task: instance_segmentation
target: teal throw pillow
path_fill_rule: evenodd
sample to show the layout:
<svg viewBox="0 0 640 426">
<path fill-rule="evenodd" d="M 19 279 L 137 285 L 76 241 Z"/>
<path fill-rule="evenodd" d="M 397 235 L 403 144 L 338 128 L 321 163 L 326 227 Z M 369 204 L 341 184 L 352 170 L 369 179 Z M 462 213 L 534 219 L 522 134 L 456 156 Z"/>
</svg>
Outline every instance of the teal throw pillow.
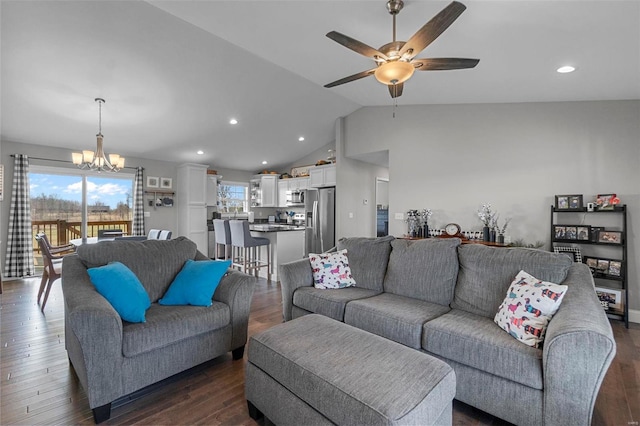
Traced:
<svg viewBox="0 0 640 426">
<path fill-rule="evenodd" d="M 221 279 L 231 265 L 231 261 L 217 261 L 211 260 L 195 261 L 190 259 L 185 262 L 183 267 L 174 280 L 163 297 L 157 302 L 161 305 L 180 305 L 211 306 L 213 295 Z"/>
<path fill-rule="evenodd" d="M 151 305 L 149 297 L 146 291 L 137 277 L 127 266 L 119 262 L 112 262 L 107 265 L 88 269 L 87 271 L 92 282 L 100 294 L 107 299 L 123 320 L 134 323 L 145 322 L 145 312 Z"/>
</svg>

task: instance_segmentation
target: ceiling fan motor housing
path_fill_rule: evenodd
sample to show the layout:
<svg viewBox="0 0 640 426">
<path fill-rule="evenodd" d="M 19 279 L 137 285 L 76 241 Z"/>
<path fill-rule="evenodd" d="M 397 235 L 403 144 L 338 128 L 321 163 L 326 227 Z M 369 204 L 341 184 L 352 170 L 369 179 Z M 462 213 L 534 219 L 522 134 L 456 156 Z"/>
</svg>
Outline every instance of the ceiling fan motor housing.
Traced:
<svg viewBox="0 0 640 426">
<path fill-rule="evenodd" d="M 399 13 L 402 9 L 405 3 L 401 0 L 389 0 L 386 5 L 387 9 L 388 10 L 390 14 L 395 15 Z"/>
</svg>

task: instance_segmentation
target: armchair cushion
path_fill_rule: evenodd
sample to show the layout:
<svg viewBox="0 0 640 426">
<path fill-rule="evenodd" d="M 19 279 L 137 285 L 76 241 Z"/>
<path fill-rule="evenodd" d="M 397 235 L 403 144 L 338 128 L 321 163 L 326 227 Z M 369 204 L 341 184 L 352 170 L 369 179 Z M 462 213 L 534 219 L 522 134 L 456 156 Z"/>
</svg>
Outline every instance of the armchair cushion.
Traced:
<svg viewBox="0 0 640 426">
<path fill-rule="evenodd" d="M 134 323 L 145 322 L 145 313 L 151 304 L 148 294 L 134 273 L 128 268 L 120 262 L 112 262 L 107 265 L 88 269 L 87 271 L 92 282 L 98 292 L 107 299 L 123 320 Z"/>
<path fill-rule="evenodd" d="M 131 357 L 155 350 L 203 333 L 229 326 L 231 315 L 230 308 L 226 303 L 215 302 L 210 307 L 189 306 L 164 306 L 153 303 L 147 312 L 147 321 L 143 323 L 130 324 L 124 323 L 122 337 L 122 352 L 125 357 Z"/>
<path fill-rule="evenodd" d="M 180 305 L 211 306 L 213 295 L 221 279 L 231 265 L 231 260 L 221 261 L 210 260 L 196 261 L 188 259 L 181 270 L 171 284 L 164 297 L 159 300 L 159 304 L 164 305 Z"/>
</svg>

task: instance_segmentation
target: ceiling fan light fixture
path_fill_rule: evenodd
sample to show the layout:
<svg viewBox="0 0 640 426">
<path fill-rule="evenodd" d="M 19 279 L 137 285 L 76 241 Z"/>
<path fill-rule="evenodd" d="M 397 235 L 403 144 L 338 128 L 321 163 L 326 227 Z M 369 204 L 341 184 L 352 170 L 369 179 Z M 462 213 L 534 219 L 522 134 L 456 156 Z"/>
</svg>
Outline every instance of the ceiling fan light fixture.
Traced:
<svg viewBox="0 0 640 426">
<path fill-rule="evenodd" d="M 376 79 L 381 83 L 387 85 L 393 85 L 402 83 L 409 79 L 413 74 L 415 70 L 414 66 L 408 62 L 398 61 L 391 61 L 393 62 L 388 62 L 381 65 L 376 69 L 374 74 Z"/>
</svg>

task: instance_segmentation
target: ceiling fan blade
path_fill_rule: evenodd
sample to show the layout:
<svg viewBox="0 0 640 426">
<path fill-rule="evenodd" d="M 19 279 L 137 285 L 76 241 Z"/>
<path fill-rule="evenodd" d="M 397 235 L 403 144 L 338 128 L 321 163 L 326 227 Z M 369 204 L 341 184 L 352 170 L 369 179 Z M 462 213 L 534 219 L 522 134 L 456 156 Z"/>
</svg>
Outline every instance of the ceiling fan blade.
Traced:
<svg viewBox="0 0 640 426">
<path fill-rule="evenodd" d="M 401 96 L 402 95 L 404 83 L 399 83 L 395 85 L 388 85 L 389 91 L 392 98 L 396 98 Z"/>
<path fill-rule="evenodd" d="M 411 64 L 414 65 L 415 69 L 419 71 L 448 70 L 474 68 L 479 63 L 479 59 L 457 58 L 416 58 L 411 61 Z"/>
<path fill-rule="evenodd" d="M 332 31 L 326 34 L 327 37 L 348 48 L 364 56 L 371 58 L 375 60 L 378 58 L 385 60 L 388 60 L 388 57 L 376 49 L 350 37 L 335 31 Z"/>
<path fill-rule="evenodd" d="M 328 84 L 324 85 L 325 88 L 329 88 L 343 84 L 363 78 L 368 76 L 374 74 L 376 69 L 374 68 L 375 69 L 368 70 L 340 79 Z"/>
<path fill-rule="evenodd" d="M 429 45 L 457 19 L 466 8 L 461 2 L 453 1 L 439 13 L 435 16 L 414 34 L 404 45 L 400 53 L 401 57 L 404 53 L 408 53 L 410 57 L 414 57 Z"/>
</svg>

